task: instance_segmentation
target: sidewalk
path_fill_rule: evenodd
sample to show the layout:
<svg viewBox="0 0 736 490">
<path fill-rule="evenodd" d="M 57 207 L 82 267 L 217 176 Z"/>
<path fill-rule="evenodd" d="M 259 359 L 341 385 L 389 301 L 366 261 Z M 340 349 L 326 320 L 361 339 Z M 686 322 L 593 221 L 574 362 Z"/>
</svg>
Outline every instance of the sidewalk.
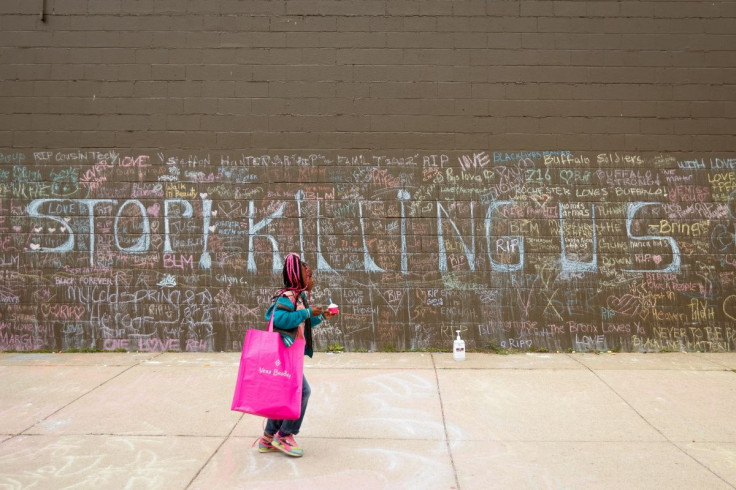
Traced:
<svg viewBox="0 0 736 490">
<path fill-rule="evenodd" d="M 316 354 L 304 364 L 313 393 L 299 440 L 305 451 L 304 458 L 291 458 L 280 453 L 261 454 L 251 445 L 262 431 L 262 419 L 229 411 L 239 357 L 238 353 L 166 353 L 26 354 L 0 353 L 0 489 L 232 489 L 236 488 L 307 489 L 349 488 L 354 489 L 735 489 L 736 477 L 736 354 L 469 354 L 466 362 L 453 362 L 451 353 L 374 353 Z"/>
</svg>

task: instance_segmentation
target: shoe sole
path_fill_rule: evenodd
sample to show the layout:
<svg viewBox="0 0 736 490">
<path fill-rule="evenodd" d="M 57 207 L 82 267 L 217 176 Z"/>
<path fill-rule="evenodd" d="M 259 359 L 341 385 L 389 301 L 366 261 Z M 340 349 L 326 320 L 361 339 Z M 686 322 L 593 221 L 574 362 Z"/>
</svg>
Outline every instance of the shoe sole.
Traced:
<svg viewBox="0 0 736 490">
<path fill-rule="evenodd" d="M 279 446 L 275 444 L 272 446 L 277 450 L 284 453 L 285 454 L 292 457 L 302 457 L 304 452 L 300 453 L 294 453 L 287 450 L 282 446 Z"/>
</svg>

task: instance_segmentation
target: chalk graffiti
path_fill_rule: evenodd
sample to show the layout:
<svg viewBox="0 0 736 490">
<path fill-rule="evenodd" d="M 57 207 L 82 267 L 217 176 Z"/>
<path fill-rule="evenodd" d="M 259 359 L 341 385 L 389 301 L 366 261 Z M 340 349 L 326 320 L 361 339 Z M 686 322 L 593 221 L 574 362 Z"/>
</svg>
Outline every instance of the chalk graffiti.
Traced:
<svg viewBox="0 0 736 490">
<path fill-rule="evenodd" d="M 318 349 L 336 341 L 350 349 L 419 349 L 451 346 L 454 329 L 464 330 L 468 348 L 508 348 L 519 349 L 736 351 L 736 159 L 727 155 L 681 159 L 625 153 L 580 154 L 560 151 L 334 155 L 315 153 L 281 155 L 144 153 L 118 150 L 0 152 L 0 350 L 87 348 L 163 351 L 239 350 L 246 329 L 263 326 L 262 314 L 279 283 L 284 254 L 296 250 L 312 265 L 318 282 L 312 297 L 319 304 L 330 299 L 343 305 L 341 315 L 325 323 L 315 337 Z"/>
</svg>

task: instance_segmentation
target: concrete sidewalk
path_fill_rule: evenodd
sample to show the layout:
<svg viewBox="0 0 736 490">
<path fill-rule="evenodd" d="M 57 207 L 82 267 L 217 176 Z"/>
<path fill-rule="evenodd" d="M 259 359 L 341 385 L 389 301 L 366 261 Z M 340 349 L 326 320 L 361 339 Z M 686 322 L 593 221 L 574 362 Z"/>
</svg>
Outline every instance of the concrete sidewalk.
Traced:
<svg viewBox="0 0 736 490">
<path fill-rule="evenodd" d="M 238 353 L 174 353 L 24 354 L 0 353 L 0 489 L 139 489 L 324 488 L 395 489 L 542 489 L 734 489 L 736 480 L 736 354 L 517 354 L 504 356 L 469 353 L 466 362 L 454 362 L 450 353 L 394 353 L 316 354 L 304 364 L 313 393 L 299 441 L 305 450 L 304 458 L 291 458 L 280 453 L 261 454 L 251 445 L 262 431 L 262 419 L 229 411 L 239 357 Z"/>
</svg>

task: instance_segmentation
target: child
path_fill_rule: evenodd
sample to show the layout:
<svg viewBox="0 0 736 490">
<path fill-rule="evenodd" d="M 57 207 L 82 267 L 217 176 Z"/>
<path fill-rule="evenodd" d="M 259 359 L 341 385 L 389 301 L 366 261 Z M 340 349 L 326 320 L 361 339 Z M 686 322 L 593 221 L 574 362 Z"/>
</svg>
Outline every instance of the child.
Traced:
<svg viewBox="0 0 736 490">
<path fill-rule="evenodd" d="M 313 353 L 311 329 L 333 315 L 321 306 L 310 307 L 310 292 L 314 284 L 311 270 L 298 254 L 292 253 L 286 257 L 283 271 L 284 287 L 273 297 L 274 301 L 265 314 L 267 320 L 273 312 L 274 331 L 279 332 L 285 345 L 290 348 L 295 339 L 304 338 L 306 343 L 305 354 L 312 358 Z M 263 436 L 259 440 L 259 452 L 281 451 L 296 458 L 302 456 L 303 452 L 294 439 L 294 435 L 298 434 L 304 417 L 311 390 L 305 376 L 303 382 L 300 419 L 294 420 L 276 420 L 268 419 Z"/>
</svg>

